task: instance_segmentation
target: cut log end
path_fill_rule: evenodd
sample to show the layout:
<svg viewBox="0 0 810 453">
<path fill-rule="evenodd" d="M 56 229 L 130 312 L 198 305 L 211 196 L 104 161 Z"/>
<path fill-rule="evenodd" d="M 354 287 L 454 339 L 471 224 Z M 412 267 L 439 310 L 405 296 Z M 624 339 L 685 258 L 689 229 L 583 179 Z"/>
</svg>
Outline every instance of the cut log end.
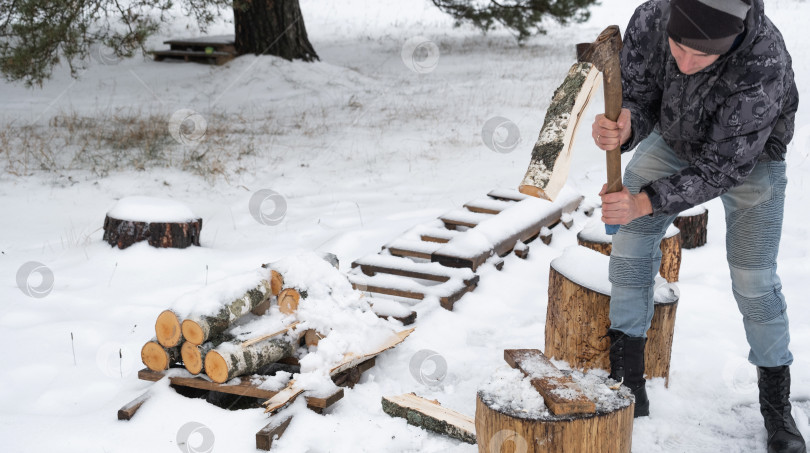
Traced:
<svg viewBox="0 0 810 453">
<path fill-rule="evenodd" d="M 204 330 L 200 325 L 200 324 L 192 320 L 187 319 L 182 322 L 182 329 L 183 335 L 186 341 L 194 345 L 200 345 L 205 341 L 206 337 Z"/>
<path fill-rule="evenodd" d="M 296 290 L 292 288 L 286 288 L 281 291 L 278 296 L 278 303 L 280 311 L 285 314 L 291 314 L 296 312 L 300 301 L 301 297 L 300 293 Z"/>
<path fill-rule="evenodd" d="M 179 345 L 182 339 L 182 331 L 180 322 L 176 314 L 170 310 L 164 310 L 157 318 L 155 326 L 155 330 L 157 339 L 160 344 L 165 347 L 173 347 Z"/>
<path fill-rule="evenodd" d="M 274 296 L 278 296 L 281 291 L 283 287 L 284 280 L 281 274 L 274 270 L 271 273 L 271 294 Z"/>
<path fill-rule="evenodd" d="M 551 197 L 545 192 L 540 188 L 531 185 L 521 184 L 518 189 L 521 193 L 535 197 L 548 200 L 553 201 Z"/>
<path fill-rule="evenodd" d="M 152 371 L 162 371 L 167 370 L 170 364 L 170 356 L 161 345 L 153 341 L 149 341 L 142 347 L 141 354 L 143 363 Z"/>
<path fill-rule="evenodd" d="M 205 362 L 205 371 L 207 376 L 216 383 L 223 383 L 227 381 L 229 372 L 227 363 L 223 356 L 218 351 L 211 351 L 206 355 Z"/>
<path fill-rule="evenodd" d="M 203 365 L 202 355 L 200 351 L 199 346 L 187 341 L 182 344 L 181 351 L 181 355 L 185 368 L 192 374 L 198 374 L 203 370 Z"/>
</svg>

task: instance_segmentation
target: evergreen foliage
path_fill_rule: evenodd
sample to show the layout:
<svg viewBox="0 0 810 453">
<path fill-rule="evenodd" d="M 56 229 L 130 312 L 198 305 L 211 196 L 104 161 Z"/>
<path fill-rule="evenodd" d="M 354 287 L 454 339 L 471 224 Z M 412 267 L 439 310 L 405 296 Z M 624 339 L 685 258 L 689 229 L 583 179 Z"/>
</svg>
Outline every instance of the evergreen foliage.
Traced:
<svg viewBox="0 0 810 453">
<path fill-rule="evenodd" d="M 586 21 L 589 17 L 588 7 L 597 3 L 597 0 L 440 0 L 431 0 L 439 9 L 453 16 L 456 20 L 457 25 L 467 22 L 471 23 L 485 31 L 492 29 L 496 24 L 500 24 L 516 33 L 517 40 L 521 42 L 532 35 L 546 33 L 541 22 L 546 18 L 551 18 L 563 24 Z"/>
</svg>

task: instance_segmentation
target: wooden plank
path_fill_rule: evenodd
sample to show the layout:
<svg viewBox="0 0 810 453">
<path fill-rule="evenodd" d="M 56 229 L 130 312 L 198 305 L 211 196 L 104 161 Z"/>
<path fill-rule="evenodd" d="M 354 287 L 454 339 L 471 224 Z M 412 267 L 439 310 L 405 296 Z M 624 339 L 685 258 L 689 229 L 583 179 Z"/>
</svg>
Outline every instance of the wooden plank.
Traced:
<svg viewBox="0 0 810 453">
<path fill-rule="evenodd" d="M 445 282 L 454 277 L 461 278 L 466 285 L 477 284 L 480 277 L 471 271 L 445 267 L 435 263 L 415 262 L 407 258 L 379 255 L 369 255 L 352 262 L 352 268 L 360 267 L 363 273 L 369 276 L 373 276 L 377 273 L 382 273 L 439 282 Z"/>
<path fill-rule="evenodd" d="M 175 45 L 200 46 L 210 46 L 235 45 L 235 35 L 231 34 L 226 34 L 224 35 L 219 35 L 205 36 L 193 38 L 175 38 L 163 41 L 164 44 Z"/>
<path fill-rule="evenodd" d="M 510 201 L 522 201 L 530 196 L 522 193 L 517 190 L 511 189 L 493 189 L 486 195 L 489 197 L 497 200 Z"/>
<path fill-rule="evenodd" d="M 483 198 L 470 201 L 464 204 L 463 207 L 472 212 L 487 214 L 497 214 L 509 207 L 515 202 L 511 201 L 506 201 L 489 197 L 487 198 Z"/>
<path fill-rule="evenodd" d="M 118 420 L 130 420 L 138 410 L 151 396 L 151 392 L 147 391 L 120 408 L 118 411 L 117 416 Z"/>
<path fill-rule="evenodd" d="M 373 358 L 385 351 L 396 346 L 406 339 L 416 328 L 412 328 L 398 332 L 390 337 L 387 341 L 371 353 L 361 354 L 349 353 L 344 356 L 342 362 L 330 370 L 330 375 L 332 376 L 361 363 L 365 362 L 369 359 Z M 369 366 L 373 366 L 373 362 Z"/>
<path fill-rule="evenodd" d="M 429 242 L 404 239 L 395 239 L 395 240 L 383 246 L 383 250 L 388 250 L 391 255 L 402 257 L 407 257 L 420 258 L 430 260 L 433 253 L 440 248 L 443 244 Z"/>
<path fill-rule="evenodd" d="M 453 304 L 459 300 L 466 293 L 474 290 L 477 286 L 477 279 L 472 279 L 473 283 L 467 284 L 457 279 L 452 280 L 432 286 L 423 285 L 416 281 L 403 277 L 391 275 L 381 276 L 370 276 L 359 274 L 354 270 L 347 275 L 355 290 L 419 300 L 423 300 L 428 295 L 438 298 L 442 307 L 452 311 Z"/>
<path fill-rule="evenodd" d="M 327 408 L 332 405 L 339 400 L 343 398 L 344 394 L 344 388 L 339 388 L 331 394 L 327 396 L 323 397 L 318 397 L 304 396 L 307 402 L 307 406 L 311 409 L 323 409 Z"/>
<path fill-rule="evenodd" d="M 511 367 L 518 369 L 525 375 L 531 379 L 531 384 L 540 394 L 551 411 L 556 415 L 564 415 L 584 413 L 595 413 L 596 409 L 595 403 L 587 397 L 570 376 L 564 374 L 549 361 L 542 352 L 536 349 L 506 349 L 504 353 L 504 358 Z"/>
<path fill-rule="evenodd" d="M 200 377 L 193 377 L 176 376 L 169 377 L 170 384 L 180 386 L 220 392 L 225 393 L 258 398 L 271 398 L 277 394 L 277 391 L 268 390 L 257 388 L 269 377 L 259 376 L 244 376 L 240 379 L 240 383 L 235 385 L 223 384 L 218 384 Z M 138 372 L 139 379 L 151 381 L 156 381 L 163 377 L 164 373 L 144 369 Z"/>
<path fill-rule="evenodd" d="M 400 417 L 406 419 L 410 424 L 472 444 L 476 444 L 475 423 L 473 418 L 441 406 L 438 401 L 428 400 L 411 393 L 402 395 L 382 397 L 382 405 L 384 412 L 394 417 Z"/>
<path fill-rule="evenodd" d="M 272 397 L 264 403 L 265 407 L 265 413 L 275 414 L 282 409 L 288 406 L 300 395 L 304 392 L 304 389 L 295 386 L 295 381 L 291 380 L 284 389 L 278 392 Z"/>
<path fill-rule="evenodd" d="M 273 441 L 281 437 L 289 425 L 292 419 L 292 415 L 281 417 L 272 417 L 270 422 L 264 427 L 256 433 L 256 449 L 261 450 L 268 451 L 271 449 Z"/>
<path fill-rule="evenodd" d="M 450 229 L 454 229 L 458 226 L 462 226 L 472 228 L 479 224 L 481 222 L 491 217 L 493 215 L 473 212 L 466 210 L 459 209 L 446 213 L 438 218 L 445 224 L 445 226 Z"/>
</svg>

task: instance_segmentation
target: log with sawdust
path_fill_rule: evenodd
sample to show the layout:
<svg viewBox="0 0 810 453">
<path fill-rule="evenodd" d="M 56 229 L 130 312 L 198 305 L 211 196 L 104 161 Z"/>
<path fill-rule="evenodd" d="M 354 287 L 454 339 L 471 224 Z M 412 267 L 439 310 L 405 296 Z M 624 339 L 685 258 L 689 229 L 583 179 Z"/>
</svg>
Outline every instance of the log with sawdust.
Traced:
<svg viewBox="0 0 810 453">
<path fill-rule="evenodd" d="M 237 320 L 251 311 L 271 297 L 271 282 L 262 279 L 257 285 L 235 300 L 222 305 L 214 313 L 194 313 L 182 321 L 182 332 L 185 340 L 195 345 L 199 345 L 223 332 Z"/>
<path fill-rule="evenodd" d="M 162 371 L 167 370 L 169 366 L 180 361 L 181 357 L 180 346 L 165 348 L 154 339 L 145 344 L 142 348 L 141 353 L 142 361 L 150 370 L 157 371 Z"/>
<path fill-rule="evenodd" d="M 578 62 L 571 67 L 564 81 L 555 91 L 550 105 L 547 111 L 539 137 L 533 149 L 530 164 L 519 189 L 522 193 L 550 200 L 554 200 L 564 185 L 568 175 L 574 138 L 581 117 L 602 79 L 599 70 L 592 63 Z"/>
</svg>

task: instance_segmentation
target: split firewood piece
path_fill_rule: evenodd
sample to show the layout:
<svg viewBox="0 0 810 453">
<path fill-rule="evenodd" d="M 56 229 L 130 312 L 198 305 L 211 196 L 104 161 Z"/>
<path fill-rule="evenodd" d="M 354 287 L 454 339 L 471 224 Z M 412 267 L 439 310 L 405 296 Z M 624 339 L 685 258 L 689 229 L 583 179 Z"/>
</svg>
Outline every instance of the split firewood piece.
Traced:
<svg viewBox="0 0 810 453">
<path fill-rule="evenodd" d="M 472 444 L 476 444 L 475 423 L 473 418 L 443 407 L 436 401 L 422 398 L 412 393 L 386 397 L 382 397 L 382 408 L 389 416 L 404 418 L 410 424 Z"/>
<path fill-rule="evenodd" d="M 307 329 L 304 333 L 304 341 L 307 346 L 317 346 L 320 340 L 326 336 L 313 329 Z"/>
<path fill-rule="evenodd" d="M 206 354 L 205 359 L 205 373 L 213 382 L 223 383 L 237 376 L 256 373 L 264 367 L 285 357 L 292 355 L 294 345 L 285 337 L 274 337 L 245 346 L 232 342 L 224 342 Z"/>
<path fill-rule="evenodd" d="M 575 133 L 580 122 L 580 118 L 601 81 L 600 73 L 595 66 L 589 63 L 576 63 L 571 67 L 565 80 L 555 91 L 544 120 L 539 137 L 533 149 L 527 172 L 519 188 L 522 193 L 550 200 L 554 200 L 564 185 L 568 176 Z"/>
<path fill-rule="evenodd" d="M 391 349 L 405 340 L 415 329 L 415 328 L 405 330 L 401 331 L 392 336 L 382 345 L 371 353 L 363 354 L 357 354 L 351 353 L 345 354 L 341 363 L 337 365 L 330 370 L 330 375 L 333 376 L 343 371 L 378 355 L 386 350 Z"/>
<path fill-rule="evenodd" d="M 229 303 L 224 304 L 215 313 L 193 313 L 182 322 L 183 335 L 187 341 L 198 345 L 223 332 L 235 321 L 255 308 L 270 297 L 271 285 L 270 281 L 262 280 L 258 285 L 247 291 L 244 295 Z"/>
<path fill-rule="evenodd" d="M 540 350 L 532 349 L 508 349 L 504 351 L 504 359 L 512 367 L 518 369 L 525 375 L 531 379 L 531 384 L 540 394 L 551 411 L 556 415 L 564 415 L 582 413 L 595 413 L 596 409 L 595 403 L 585 395 L 579 385 L 575 383 L 571 377 L 564 374 L 553 365 Z"/>
<path fill-rule="evenodd" d="M 181 359 L 180 347 L 176 346 L 171 348 L 165 348 L 154 339 L 145 344 L 142 348 L 141 353 L 142 361 L 150 370 L 157 371 L 163 371 L 169 368 L 170 365 L 179 362 Z"/>
<path fill-rule="evenodd" d="M 155 325 L 155 329 L 157 341 L 163 346 L 168 348 L 180 345 L 183 340 L 180 317 L 172 310 L 164 310 L 157 318 Z"/>
<path fill-rule="evenodd" d="M 264 403 L 265 407 L 265 413 L 275 414 L 282 409 L 288 406 L 300 395 L 305 391 L 301 388 L 295 385 L 295 379 L 288 382 L 286 387 Z"/>
<path fill-rule="evenodd" d="M 285 417 L 280 416 L 276 417 L 272 417 L 270 422 L 259 431 L 256 434 L 256 450 L 270 451 L 273 443 L 273 442 L 281 437 L 286 430 L 294 416 L 290 415 Z"/>
</svg>

